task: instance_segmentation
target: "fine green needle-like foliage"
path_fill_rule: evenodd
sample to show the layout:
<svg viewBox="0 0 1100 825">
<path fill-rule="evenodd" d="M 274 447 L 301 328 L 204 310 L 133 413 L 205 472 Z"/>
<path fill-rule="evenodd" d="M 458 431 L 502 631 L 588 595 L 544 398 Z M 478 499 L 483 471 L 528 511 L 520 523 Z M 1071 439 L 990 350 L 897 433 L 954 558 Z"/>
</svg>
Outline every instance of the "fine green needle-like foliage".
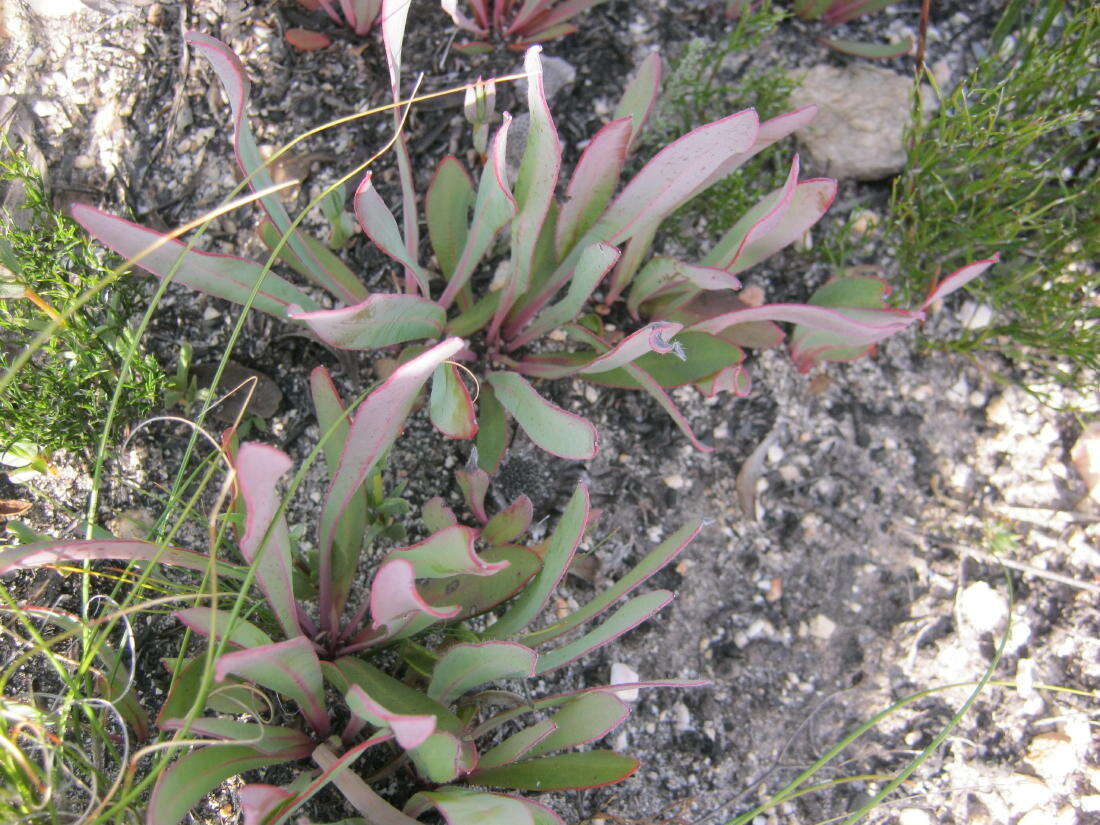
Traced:
<svg viewBox="0 0 1100 825">
<path fill-rule="evenodd" d="M 151 354 L 139 354 L 132 362 L 128 376 L 121 378 L 121 365 L 133 339 L 129 321 L 135 309 L 134 286 L 118 282 L 70 318 L 40 351 L 0 397 L 0 452 L 6 452 L 16 443 L 30 444 L 47 453 L 61 448 L 77 451 L 94 447 L 100 433 L 88 423 L 103 420 L 117 381 L 123 380 L 119 412 L 122 421 L 132 421 L 154 410 L 165 384 L 165 375 Z M 0 163 L 0 181 L 23 194 L 0 217 L 0 374 L 24 349 L 30 338 L 110 271 L 88 238 L 75 223 L 52 207 L 40 177 L 21 154 L 4 148 Z"/>
<path fill-rule="evenodd" d="M 1100 93 L 1100 13 L 1095 6 L 1048 0 L 1037 14 L 1030 3 L 1013 2 L 994 34 L 988 55 L 943 102 L 936 115 L 913 133 L 908 168 L 896 184 L 892 204 L 903 292 L 922 295 L 937 269 L 945 273 L 979 249 L 999 249 L 1002 259 L 995 276 L 969 287 L 977 299 L 993 311 L 988 323 L 977 317 L 957 340 L 938 345 L 961 352 L 996 351 L 1009 358 L 1027 386 L 1054 381 L 1084 389 L 1090 372 L 1100 367 L 1100 334 L 1096 263 L 1100 255 L 1100 188 L 1097 183 L 1097 144 L 1100 128 L 1095 106 Z"/>
</svg>

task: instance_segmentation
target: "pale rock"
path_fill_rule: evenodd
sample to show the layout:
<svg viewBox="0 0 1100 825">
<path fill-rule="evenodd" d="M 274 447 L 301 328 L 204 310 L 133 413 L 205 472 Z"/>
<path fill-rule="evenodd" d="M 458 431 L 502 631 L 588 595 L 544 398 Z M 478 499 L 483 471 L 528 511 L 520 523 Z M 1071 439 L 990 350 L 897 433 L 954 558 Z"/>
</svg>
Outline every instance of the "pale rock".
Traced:
<svg viewBox="0 0 1100 825">
<path fill-rule="evenodd" d="M 898 825 L 933 825 L 933 820 L 931 816 L 927 811 L 917 808 L 905 808 L 899 812 L 897 821 Z"/>
<path fill-rule="evenodd" d="M 687 707 L 681 702 L 677 702 L 673 708 L 674 725 L 677 731 L 682 732 L 689 731 L 693 729 L 691 714 Z"/>
<path fill-rule="evenodd" d="M 620 662 L 614 662 L 611 667 L 610 684 L 614 685 L 635 683 L 640 681 L 639 674 L 630 666 Z M 636 702 L 639 697 L 639 689 L 635 688 L 629 690 L 621 691 L 616 694 L 618 698 L 625 702 Z"/>
<path fill-rule="evenodd" d="M 671 474 L 663 478 L 665 485 L 671 489 L 676 490 L 684 489 L 686 487 L 691 485 L 681 474 Z"/>
<path fill-rule="evenodd" d="M 547 55 L 543 52 L 540 56 L 543 73 L 543 87 L 545 95 L 548 101 L 552 101 L 562 90 L 570 86 L 575 82 L 577 74 L 575 67 L 563 58 Z M 527 82 L 525 78 L 516 81 L 516 89 L 517 95 L 525 99 L 527 94 Z M 524 70 L 522 64 L 515 68 L 515 73 L 522 73 Z"/>
<path fill-rule="evenodd" d="M 1083 795 L 1079 800 L 1079 804 L 1080 808 L 1083 813 L 1093 813 L 1100 814 L 1100 794 Z"/>
<path fill-rule="evenodd" d="M 964 328 L 970 330 L 977 330 L 989 326 L 993 318 L 993 309 L 990 305 L 976 302 L 968 299 L 959 310 L 959 320 Z"/>
<path fill-rule="evenodd" d="M 879 180 L 901 172 L 906 162 L 904 134 L 911 120 L 911 80 L 904 75 L 862 62 L 855 62 L 844 68 L 823 64 L 812 67 L 801 79 L 801 84 L 792 94 L 790 100 L 793 109 L 816 103 L 820 110 L 812 122 L 798 133 L 814 162 L 824 173 L 834 177 L 867 181 Z M 933 95 L 924 95 L 926 101 L 933 100 Z"/>
<path fill-rule="evenodd" d="M 1075 468 L 1085 483 L 1089 491 L 1089 496 L 1096 502 L 1100 503 L 1100 421 L 1090 426 L 1079 438 L 1072 449 L 1071 456 Z"/>
<path fill-rule="evenodd" d="M 151 512 L 143 509 L 132 509 L 123 511 L 107 523 L 107 527 L 116 538 L 127 540 L 145 540 L 149 535 L 155 518 Z"/>
<path fill-rule="evenodd" d="M 1020 814 L 1041 808 L 1048 804 L 1054 797 L 1054 792 L 1042 779 L 1021 773 L 1014 773 L 1003 788 L 1004 799 L 1013 814 Z"/>
<path fill-rule="evenodd" d="M 963 626 L 974 636 L 979 636 L 985 633 L 993 633 L 1001 627 L 1008 617 L 1008 606 L 1005 598 L 984 581 L 978 581 L 968 586 L 958 596 L 958 607 Z"/>
<path fill-rule="evenodd" d="M 1061 731 L 1051 731 L 1034 736 L 1028 746 L 1027 761 L 1039 776 L 1056 785 L 1064 783 L 1078 768 L 1078 756 L 1072 740 L 1067 734 Z"/>
<path fill-rule="evenodd" d="M 86 9 L 85 5 L 79 0 L 26 0 L 28 8 L 35 14 L 42 17 L 57 18 L 69 16 Z"/>
<path fill-rule="evenodd" d="M 824 642 L 829 640 L 835 632 L 837 627 L 835 622 L 823 614 L 818 614 L 809 621 L 808 626 L 808 631 L 811 636 L 820 641 Z"/>
</svg>

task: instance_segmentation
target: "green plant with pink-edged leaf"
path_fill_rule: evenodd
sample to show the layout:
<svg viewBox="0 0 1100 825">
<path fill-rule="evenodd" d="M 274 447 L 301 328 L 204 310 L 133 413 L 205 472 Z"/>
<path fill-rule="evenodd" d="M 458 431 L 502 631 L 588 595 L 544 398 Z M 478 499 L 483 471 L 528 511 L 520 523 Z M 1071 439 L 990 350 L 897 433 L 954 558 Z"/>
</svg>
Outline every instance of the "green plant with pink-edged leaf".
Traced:
<svg viewBox="0 0 1100 825">
<path fill-rule="evenodd" d="M 286 265 L 344 305 L 326 310 L 312 294 L 257 263 L 239 257 L 210 255 L 172 240 L 143 255 L 162 236 L 86 205 L 74 206 L 73 215 L 92 235 L 152 273 L 240 304 L 256 291 L 251 307 L 302 326 L 335 349 L 364 350 L 404 347 L 410 355 L 443 335 L 458 335 L 470 342 L 434 375 L 428 412 L 435 427 L 452 438 L 476 438 L 482 468 L 499 467 L 513 422 L 544 450 L 571 459 L 591 459 L 599 447 L 593 424 L 545 399 L 531 381 L 568 378 L 647 392 L 665 409 L 696 447 L 706 450 L 667 391 L 690 384 L 710 395 L 725 389 L 741 396 L 750 390 L 744 347 L 777 346 L 785 338 L 775 321 L 794 323 L 791 354 L 803 371 L 824 360 L 850 360 L 923 319 L 928 305 L 983 272 L 992 260 L 966 267 L 944 280 L 918 310 L 888 308 L 880 282 L 863 279 L 830 286 L 807 304 L 744 305 L 738 298 L 739 275 L 799 239 L 830 207 L 837 185 L 829 179 L 799 180 L 799 158 L 793 158 L 785 185 L 761 199 L 696 263 L 651 253 L 659 227 L 673 212 L 764 149 L 812 120 L 812 106 L 761 123 L 751 108 L 700 126 L 662 149 L 622 186 L 619 178 L 659 92 L 662 60 L 652 53 L 628 85 L 612 119 L 592 137 L 568 181 L 562 180 L 561 145 L 543 90 L 538 48 L 527 53 L 529 129 L 514 182 L 504 159 L 513 120 L 506 114 L 489 144 L 486 162 L 476 179 L 451 155 L 440 161 L 422 200 L 434 267 L 421 257 L 411 176 L 402 175 L 404 226 L 400 226 L 366 173 L 353 197 L 355 216 L 372 242 L 403 269 L 402 292 L 370 292 L 326 246 L 296 230 L 278 197 L 265 196 L 261 236 Z M 269 180 L 244 113 L 249 87 L 240 63 L 228 48 L 212 38 L 192 33 L 188 41 L 210 61 L 233 103 L 233 130 L 238 162 L 257 188 Z M 633 331 L 612 330 L 593 309 L 623 304 Z M 476 408 L 458 365 L 474 373 L 481 386 Z"/>
<path fill-rule="evenodd" d="M 578 485 L 554 528 L 540 541 L 531 540 L 532 504 L 524 495 L 493 514 L 486 505 L 489 475 L 476 467 L 457 475 L 474 527 L 463 524 L 441 498 L 422 507 L 425 540 L 387 552 L 373 566 L 365 592 L 353 588 L 357 570 L 374 555 L 364 485 L 396 439 L 412 406 L 436 368 L 458 353 L 464 342 L 450 337 L 399 367 L 354 409 L 348 411 L 323 367 L 310 376 L 314 405 L 323 435 L 315 454 L 324 454 L 330 480 L 317 523 L 317 557 L 310 561 L 297 550 L 286 521 L 279 483 L 294 467 L 289 456 L 265 444 L 224 439 L 223 453 L 231 471 L 236 539 L 232 561 L 145 540 L 42 541 L 0 553 L 0 575 L 34 567 L 88 561 L 121 561 L 207 572 L 226 586 L 212 604 L 206 588 L 173 616 L 205 643 L 205 649 L 185 649 L 166 661 L 173 683 L 156 716 L 156 727 L 179 746 L 201 745 L 147 776 L 151 789 L 144 820 L 150 825 L 176 823 L 216 784 L 245 770 L 310 759 L 314 765 L 283 787 L 249 783 L 240 791 L 245 823 L 284 823 L 329 782 L 369 821 L 411 823 L 431 806 L 455 825 L 563 822 L 551 809 L 515 793 L 610 785 L 634 774 L 638 761 L 606 749 L 571 750 L 602 739 L 629 716 L 630 707 L 618 694 L 640 687 L 695 687 L 705 682 L 678 679 L 596 687 L 538 698 L 509 690 L 511 681 L 543 677 L 609 643 L 654 615 L 674 598 L 668 590 L 633 592 L 678 556 L 704 526 L 698 518 L 672 533 L 622 577 L 579 609 L 533 628 L 577 553 L 595 516 L 585 485 Z M 368 751 L 396 765 L 409 761 L 422 788 L 407 800 L 404 813 L 380 796 L 351 766 Z M 119 707 L 138 738 L 151 735 L 148 716 L 131 692 Z M 298 709 L 273 723 L 263 720 L 274 695 Z M 99 811 L 110 814 L 111 799 L 103 799 Z M 302 471 L 290 483 L 288 498 L 297 487 Z"/>
</svg>

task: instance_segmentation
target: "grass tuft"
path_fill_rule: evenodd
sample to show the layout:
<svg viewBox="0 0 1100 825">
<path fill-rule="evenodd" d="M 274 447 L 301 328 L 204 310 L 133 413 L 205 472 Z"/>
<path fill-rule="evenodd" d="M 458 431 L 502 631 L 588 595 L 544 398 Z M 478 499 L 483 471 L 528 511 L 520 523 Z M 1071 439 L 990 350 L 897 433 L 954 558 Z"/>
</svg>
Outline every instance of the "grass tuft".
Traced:
<svg viewBox="0 0 1100 825">
<path fill-rule="evenodd" d="M 1008 358 L 1025 386 L 1054 382 L 1085 391 L 1100 365 L 1100 311 L 1096 262 L 1100 257 L 1100 188 L 1097 183 L 1100 122 L 1095 103 L 1100 97 L 1100 10 L 1093 4 L 1047 0 L 1037 9 L 1022 0 L 1013 0 L 993 35 L 988 54 L 954 92 L 944 97 L 939 111 L 912 133 L 907 171 L 896 181 L 892 201 L 891 233 L 897 241 L 901 292 L 908 296 L 924 294 L 932 278 L 947 274 L 966 262 L 998 251 L 1003 258 L 990 275 L 967 286 L 977 302 L 992 309 L 991 323 L 965 330 L 959 338 L 935 346 L 963 353 L 995 351 Z"/>
<path fill-rule="evenodd" d="M 35 355 L 18 377 L 0 396 L 0 453 L 21 441 L 47 453 L 62 449 L 80 452 L 95 448 L 99 431 L 88 423 L 103 420 L 133 336 L 129 321 L 136 307 L 136 291 L 124 281 L 106 290 L 101 298 L 73 315 Z M 111 270 L 78 226 L 51 206 L 41 178 L 22 155 L 9 149 L 0 160 L 0 182 L 22 188 L 22 203 L 13 210 L 0 212 L 0 373 L 7 370 L 33 337 Z M 165 386 L 165 375 L 152 355 L 144 353 L 135 358 L 122 387 L 119 412 L 125 422 L 135 420 L 154 410 Z"/>
</svg>

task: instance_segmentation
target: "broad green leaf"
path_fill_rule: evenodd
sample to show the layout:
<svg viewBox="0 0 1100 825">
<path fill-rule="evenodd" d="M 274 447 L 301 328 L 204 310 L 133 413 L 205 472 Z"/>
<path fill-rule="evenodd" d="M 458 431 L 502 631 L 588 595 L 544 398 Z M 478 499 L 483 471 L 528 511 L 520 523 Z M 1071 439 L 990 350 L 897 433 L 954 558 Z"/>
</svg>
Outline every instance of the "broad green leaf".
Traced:
<svg viewBox="0 0 1100 825">
<path fill-rule="evenodd" d="M 704 290 L 739 289 L 742 285 L 737 278 L 717 267 L 688 264 L 670 257 L 660 256 L 651 259 L 641 271 L 632 280 L 631 290 L 627 303 L 628 310 L 636 317 L 639 305 L 671 287 L 689 285 L 695 289 Z"/>
<path fill-rule="evenodd" d="M 437 663 L 427 690 L 427 695 L 443 704 L 451 703 L 475 687 L 485 683 L 503 679 L 527 677 L 534 674 L 537 656 L 531 649 L 513 642 L 499 641 L 458 644 L 450 648 Z"/>
<path fill-rule="evenodd" d="M 530 525 L 533 517 L 533 506 L 531 500 L 525 495 L 520 495 L 510 506 L 494 515 L 483 528 L 481 539 L 491 545 L 502 545 L 513 541 L 525 532 Z"/>
<path fill-rule="evenodd" d="M 413 796 L 405 806 L 405 811 L 418 817 L 434 806 L 443 816 L 448 825 L 564 825 L 561 819 L 547 808 L 529 800 L 511 796 L 457 787 L 446 787 L 433 791 L 419 792 Z"/>
<path fill-rule="evenodd" d="M 408 753 L 419 773 L 431 782 L 442 783 L 453 781 L 463 772 L 466 761 L 466 754 L 461 741 L 456 734 L 445 732 L 437 732 L 422 744 Z"/>
<path fill-rule="evenodd" d="M 408 547 L 397 549 L 388 554 L 387 559 L 401 558 L 409 562 L 414 566 L 416 578 L 426 578 L 435 579 L 451 577 L 462 574 L 489 576 L 504 570 L 507 566 L 505 562 L 489 563 L 479 557 L 474 548 L 477 532 L 473 529 L 459 524 L 438 531 L 422 542 Z"/>
<path fill-rule="evenodd" d="M 357 757 L 359 753 L 358 748 L 339 758 L 326 745 L 322 744 L 313 751 L 312 756 L 315 763 L 323 769 L 324 773 L 341 792 L 346 800 L 373 825 L 423 825 L 394 808 L 367 785 L 357 774 L 349 769 L 353 756 Z"/>
<path fill-rule="evenodd" d="M 226 638 L 226 629 L 230 627 L 231 612 L 202 606 L 198 606 L 177 611 L 173 614 L 175 618 L 194 631 L 211 638 L 212 642 L 220 642 L 222 638 Z M 232 628 L 227 637 L 227 643 L 230 647 L 247 649 L 271 644 L 272 640 L 269 635 L 248 620 L 238 616 L 232 623 Z"/>
<path fill-rule="evenodd" d="M 632 591 L 675 559 L 696 537 L 705 524 L 701 519 L 694 519 L 675 532 L 646 555 L 625 575 L 605 591 L 565 618 L 544 629 L 521 637 L 523 643 L 533 647 L 562 636 L 605 611 L 618 600 Z"/>
<path fill-rule="evenodd" d="M 557 303 L 545 309 L 521 333 L 507 343 L 509 349 L 518 348 L 574 320 L 580 313 L 594 290 L 618 259 L 620 254 L 616 248 L 606 244 L 598 243 L 591 245 L 584 250 L 570 279 L 566 295 Z M 539 309 L 539 304 L 533 302 L 516 320 L 517 329 Z"/>
<path fill-rule="evenodd" d="M 315 335 L 327 344 L 338 349 L 375 349 L 412 341 L 439 337 L 447 320 L 443 309 L 435 303 L 413 295 L 376 293 L 356 305 L 336 309 L 307 312 L 291 311 L 289 317 L 308 326 Z"/>
<path fill-rule="evenodd" d="M 428 296 L 430 275 L 418 262 L 408 248 L 394 217 L 372 185 L 372 173 L 367 171 L 353 198 L 355 214 L 363 230 L 376 246 L 392 259 L 402 264 L 413 273 L 423 294 Z"/>
<path fill-rule="evenodd" d="M 619 726 L 630 714 L 630 708 L 616 695 L 611 693 L 593 692 L 584 694 L 566 704 L 551 718 L 556 728 L 552 734 L 538 742 L 529 752 L 526 758 L 532 758 L 597 741 Z"/>
<path fill-rule="evenodd" d="M 713 397 L 724 390 L 738 397 L 745 397 L 750 394 L 752 385 L 750 373 L 741 364 L 724 368 L 712 376 L 698 382 L 699 389 L 709 398 Z"/>
<path fill-rule="evenodd" d="M 690 330 L 718 333 L 736 324 L 762 320 L 773 321 L 785 321 L 832 333 L 842 337 L 851 347 L 876 343 L 909 327 L 922 317 L 922 313 L 903 310 L 881 309 L 838 309 L 814 306 L 809 304 L 789 304 L 781 303 L 731 311 L 695 324 Z"/>
<path fill-rule="evenodd" d="M 488 473 L 476 468 L 471 470 L 459 470 L 455 472 L 456 480 L 462 492 L 464 500 L 468 508 L 482 524 L 488 522 L 488 517 L 485 505 L 485 499 L 489 488 L 490 480 Z"/>
<path fill-rule="evenodd" d="M 249 564 L 255 567 L 255 578 L 277 620 L 288 638 L 301 635 L 292 583 L 292 567 L 290 535 L 284 516 L 280 511 L 281 500 L 277 490 L 277 482 L 294 464 L 281 450 L 258 442 L 245 442 L 238 450 L 234 461 L 240 498 L 243 502 L 246 519 L 239 546 L 242 555 Z"/>
<path fill-rule="evenodd" d="M 246 785 L 238 791 L 245 825 L 284 825 L 303 805 L 348 768 L 367 750 L 392 739 L 392 734 L 387 733 L 376 735 L 347 750 L 337 759 L 333 754 L 331 761 L 326 761 L 321 773 L 302 772 L 288 785 L 280 788 L 261 784 Z M 363 825 L 363 820 L 356 818 L 329 825 Z M 299 816 L 296 821 L 300 823 L 305 821 Z M 322 745 L 326 752 L 330 754 L 326 746 Z"/>
<path fill-rule="evenodd" d="M 476 441 L 479 468 L 489 473 L 496 472 L 502 461 L 509 442 L 509 431 L 507 419 L 504 409 L 490 385 L 486 384 L 481 387 L 478 399 L 479 416 L 478 414 L 479 428 Z"/>
<path fill-rule="evenodd" d="M 740 348 L 719 337 L 707 333 L 679 332 L 676 340 L 683 346 L 687 359 L 669 358 L 666 354 L 651 352 L 641 356 L 633 363 L 666 388 L 673 388 L 690 384 L 702 379 L 731 363 L 740 363 L 745 356 Z M 551 356 L 529 356 L 522 364 L 537 376 L 550 378 L 574 374 L 596 357 L 592 352 L 555 353 Z M 599 385 L 627 389 L 642 389 L 642 384 L 623 368 L 584 375 L 586 381 Z"/>
<path fill-rule="evenodd" d="M 478 425 L 472 401 L 458 367 L 452 363 L 444 363 L 437 367 L 433 376 L 429 402 L 429 416 L 432 423 L 439 431 L 450 438 L 461 439 L 472 439 L 477 433 Z"/>
<path fill-rule="evenodd" d="M 799 183 L 795 188 L 788 206 L 776 223 L 763 233 L 754 232 L 746 236 L 735 257 L 725 269 L 733 274 L 743 272 L 801 238 L 824 214 L 833 202 L 837 189 L 836 181 L 825 179 L 813 179 Z M 768 221 L 766 216 L 760 223 Z"/>
<path fill-rule="evenodd" d="M 204 572 L 212 565 L 208 556 L 189 551 L 139 540 L 83 540 L 77 541 L 36 543 L 0 551 L 0 576 L 19 570 L 34 567 L 85 561 L 133 561 L 166 564 Z M 221 575 L 237 579 L 243 578 L 245 572 L 238 566 L 216 561 L 216 570 Z"/>
<path fill-rule="evenodd" d="M 810 105 L 772 118 L 760 124 L 759 129 L 751 146 L 746 150 L 731 156 L 710 175 L 696 187 L 689 198 L 693 197 L 734 172 L 750 159 L 779 140 L 808 125 L 816 115 L 819 108 L 815 105 Z"/>
<path fill-rule="evenodd" d="M 208 60 L 218 77 L 228 97 L 232 111 L 233 139 L 238 165 L 250 178 L 250 184 L 255 191 L 273 186 L 273 180 L 260 153 L 247 120 L 245 110 L 250 90 L 250 85 L 240 60 L 226 44 L 208 35 L 192 31 L 184 35 L 184 41 L 195 48 Z M 320 258 L 315 255 L 315 249 L 304 241 L 304 236 L 296 229 L 291 230 L 291 221 L 278 193 L 272 193 L 261 199 L 262 206 L 281 233 L 289 233 L 287 244 L 300 259 L 308 264 L 303 269 L 313 281 L 347 303 L 355 303 L 365 297 L 366 291 L 346 267 L 328 268 L 331 258 Z M 313 308 L 308 304 L 297 303 L 306 308 Z"/>
<path fill-rule="evenodd" d="M 941 300 L 964 286 L 972 280 L 984 273 L 988 268 L 999 261 L 1000 257 L 999 253 L 990 258 L 978 261 L 963 267 L 941 280 L 922 304 L 921 309 L 927 309 L 936 301 Z"/>
<path fill-rule="evenodd" d="M 329 729 L 329 719 L 326 707 L 320 663 L 311 643 L 304 637 L 300 636 L 284 642 L 228 653 L 218 659 L 215 665 L 215 679 L 221 682 L 230 674 L 249 680 L 292 699 L 298 703 L 302 713 L 319 735 L 327 736 Z"/>
<path fill-rule="evenodd" d="M 245 772 L 303 758 L 311 753 L 312 745 L 306 736 L 297 731 L 254 725 L 257 734 L 249 738 L 261 740 L 248 745 L 210 745 L 191 752 L 173 763 L 159 778 L 150 797 L 145 821 L 147 825 L 175 825 L 211 790 L 229 777 Z"/>
<path fill-rule="evenodd" d="M 362 484 L 399 435 L 422 387 L 438 365 L 455 354 L 464 344 L 459 338 L 449 338 L 400 366 L 361 404 L 352 419 L 337 471 L 330 484 L 322 511 L 319 533 L 320 580 L 322 588 L 321 621 L 322 629 L 334 630 L 336 622 L 335 604 L 326 592 L 326 581 L 330 582 L 333 570 L 332 548 L 344 514 L 357 495 Z"/>
<path fill-rule="evenodd" d="M 629 335 L 607 352 L 590 361 L 578 370 L 578 374 L 586 376 L 623 368 L 643 355 L 653 352 L 664 354 L 673 354 L 682 361 L 687 361 L 687 354 L 680 343 L 670 341 L 683 328 L 680 323 L 659 321 L 653 322 Z"/>
<path fill-rule="evenodd" d="M 371 586 L 370 597 L 370 614 L 373 628 L 383 630 L 381 640 L 402 638 L 425 628 L 440 619 L 453 618 L 459 611 L 458 607 L 433 607 L 422 598 L 416 587 L 415 568 L 411 562 L 400 558 L 390 558 L 378 568 Z"/>
<path fill-rule="evenodd" d="M 481 755 L 478 764 L 478 770 L 484 770 L 515 762 L 521 759 L 531 751 L 534 747 L 553 733 L 557 727 L 553 721 L 546 719 L 524 728 L 504 740 Z"/>
<path fill-rule="evenodd" d="M 562 409 L 543 398 L 524 378 L 513 372 L 498 372 L 487 374 L 486 379 L 492 387 L 499 402 L 531 439 L 544 450 L 560 457 L 576 460 L 587 460 L 593 458 L 598 450 L 598 435 L 593 425 L 585 419 Z"/>
<path fill-rule="evenodd" d="M 887 59 L 900 57 L 911 52 L 913 45 L 912 39 L 907 36 L 894 43 L 869 43 L 862 41 L 838 38 L 825 38 L 821 41 L 830 48 L 843 53 L 870 59 Z"/>
<path fill-rule="evenodd" d="M 420 746 L 435 732 L 437 718 L 433 715 L 412 715 L 397 713 L 387 708 L 373 698 L 359 685 L 351 685 L 346 694 L 345 699 L 352 714 L 379 728 L 388 728 L 393 734 L 399 746 L 405 750 L 411 750 Z"/>
<path fill-rule="evenodd" d="M 376 700 L 392 711 L 407 715 L 429 715 L 436 717 L 437 729 L 453 732 L 461 731 L 461 722 L 448 708 L 426 695 L 422 690 L 409 686 L 372 665 L 356 657 L 343 657 L 332 663 L 323 663 L 325 678 L 342 694 L 347 692 L 352 685 L 357 685 Z"/>
<path fill-rule="evenodd" d="M 636 759 L 609 751 L 598 750 L 579 753 L 568 753 L 545 757 L 490 769 L 477 774 L 477 782 L 484 785 L 539 792 L 601 787 L 623 781 L 634 773 L 640 765 Z"/>
<path fill-rule="evenodd" d="M 265 273 L 261 264 L 239 257 L 213 254 L 187 248 L 185 244 L 177 240 L 168 241 L 147 252 L 153 243 L 159 243 L 164 235 L 83 204 L 75 204 L 71 211 L 72 217 L 92 236 L 128 260 L 137 258 L 137 265 L 159 278 L 171 277 L 174 282 L 241 305 L 245 304 L 255 284 L 262 279 L 262 285 L 252 305 L 255 309 L 285 319 L 289 308 L 296 305 L 308 309 L 320 309 L 319 305 L 307 294 L 270 271 Z"/>
<path fill-rule="evenodd" d="M 527 99 L 530 121 L 525 149 L 521 160 L 514 190 L 518 211 L 511 227 L 511 273 L 506 283 L 490 329 L 490 340 L 494 339 L 505 317 L 519 297 L 529 290 L 535 262 L 535 249 L 553 200 L 561 163 L 562 147 L 546 100 L 539 47 L 531 47 L 525 54 L 524 66 L 527 77 Z"/>
<path fill-rule="evenodd" d="M 658 51 L 652 51 L 647 56 L 635 74 L 628 83 L 613 115 L 613 120 L 632 117 L 629 149 L 633 149 L 637 142 L 638 135 L 644 129 L 659 94 L 663 71 L 663 62 Z"/>
<path fill-rule="evenodd" d="M 205 657 L 201 654 L 193 658 L 183 660 L 173 685 L 158 714 L 157 726 L 164 727 L 167 720 L 185 717 L 190 711 L 199 690 L 206 665 Z M 216 712 L 236 715 L 249 714 L 260 717 L 268 711 L 268 704 L 258 695 L 255 689 L 234 681 L 213 686 L 207 697 L 204 709 L 200 707 L 199 712 L 209 709 Z M 174 660 L 168 660 L 165 664 L 174 665 Z"/>
<path fill-rule="evenodd" d="M 607 205 L 618 184 L 632 135 L 632 119 L 624 117 L 615 120 L 602 127 L 593 137 L 578 161 L 567 188 L 555 231 L 555 248 L 559 260 L 569 253 L 580 238 L 592 227 Z"/>
<path fill-rule="evenodd" d="M 350 303 L 356 303 L 366 298 L 369 294 L 368 290 L 340 258 L 322 242 L 306 233 L 298 233 L 297 237 L 312 253 L 309 261 L 303 261 L 294 251 L 294 245 L 284 244 L 279 248 L 280 232 L 270 219 L 264 219 L 259 226 L 259 237 L 270 252 L 279 247 L 278 258 L 308 280 L 313 280 L 312 273 L 318 261 L 347 292 L 347 298 Z"/>
<path fill-rule="evenodd" d="M 422 509 L 421 519 L 426 528 L 433 533 L 457 524 L 457 518 L 454 513 L 441 497 L 437 496 L 426 502 Z"/>
<path fill-rule="evenodd" d="M 752 148 L 759 126 L 755 110 L 746 110 L 697 128 L 665 147 L 640 170 L 613 202 L 589 234 L 592 240 L 603 240 L 616 245 L 657 226 L 671 213 L 698 192 L 698 187 L 731 156 Z"/>
<path fill-rule="evenodd" d="M 824 14 L 825 21 L 830 24 L 849 22 L 861 16 L 880 11 L 892 4 L 893 0 L 832 0 L 832 2 L 824 3 L 819 12 Z"/>
<path fill-rule="evenodd" d="M 588 525 L 590 506 L 588 489 L 580 483 L 564 510 L 559 522 L 547 544 L 543 565 L 534 582 L 524 590 L 522 594 L 505 614 L 485 631 L 486 636 L 496 638 L 512 635 L 522 630 L 539 614 L 550 598 L 569 566 Z"/>
<path fill-rule="evenodd" d="M 438 165 L 425 197 L 425 215 L 430 242 L 444 278 L 449 281 L 454 273 L 469 233 L 469 212 L 475 197 L 472 181 L 460 162 L 455 157 L 448 155 Z"/>
<path fill-rule="evenodd" d="M 447 334 L 462 337 L 469 337 L 486 327 L 491 321 L 500 300 L 501 295 L 500 291 L 493 291 L 479 298 L 470 309 L 457 316 L 448 322 L 446 329 Z"/>
<path fill-rule="evenodd" d="M 528 548 L 505 545 L 487 549 L 480 554 L 481 558 L 488 563 L 508 562 L 508 568 L 491 576 L 462 575 L 453 578 L 428 581 L 420 586 L 420 593 L 427 603 L 439 606 L 450 604 L 462 605 L 462 611 L 453 618 L 459 620 L 484 613 L 516 595 L 541 567 L 541 559 Z"/>
<path fill-rule="evenodd" d="M 669 603 L 675 596 L 669 591 L 659 590 L 630 599 L 599 626 L 575 641 L 556 649 L 540 655 L 536 672 L 540 675 L 561 667 L 616 639 L 623 634 L 645 621 Z"/>
<path fill-rule="evenodd" d="M 466 285 L 482 258 L 489 249 L 501 229 L 517 214 L 517 203 L 507 183 L 505 162 L 507 138 L 511 117 L 505 112 L 502 124 L 493 139 L 479 183 L 473 216 L 467 240 L 453 274 L 439 300 L 439 304 L 445 309 L 450 307 L 460 290 Z"/>
<path fill-rule="evenodd" d="M 332 562 L 332 597 L 339 613 L 347 600 L 365 538 L 369 503 L 365 486 L 361 485 L 353 495 L 337 529 Z M 330 484 L 336 476 L 341 454 L 345 448 L 350 421 L 345 414 L 345 405 L 328 372 L 324 367 L 317 367 L 310 373 L 310 385 L 315 413 L 323 441 L 321 445 Z"/>
<path fill-rule="evenodd" d="M 790 170 L 783 186 L 767 194 L 743 215 L 723 236 L 705 257 L 703 264 L 725 270 L 730 269 L 741 255 L 746 245 L 771 232 L 790 208 L 797 184 L 800 167 L 799 158 L 796 154 L 792 160 Z"/>
</svg>

